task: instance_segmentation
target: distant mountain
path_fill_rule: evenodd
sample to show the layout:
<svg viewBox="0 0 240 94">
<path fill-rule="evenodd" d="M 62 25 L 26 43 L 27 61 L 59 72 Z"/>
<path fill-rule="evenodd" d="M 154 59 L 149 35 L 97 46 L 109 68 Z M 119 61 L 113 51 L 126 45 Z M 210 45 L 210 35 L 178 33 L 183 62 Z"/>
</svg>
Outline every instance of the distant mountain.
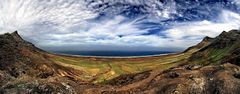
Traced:
<svg viewBox="0 0 240 94">
<path fill-rule="evenodd" d="M 130 94 L 134 93 L 141 94 L 170 94 L 175 93 L 192 94 L 238 94 L 240 86 L 240 30 L 232 30 L 231 31 L 222 33 L 215 38 L 205 37 L 202 42 L 188 49 L 181 53 L 160 56 L 125 58 L 117 58 L 85 57 L 60 55 L 49 53 L 38 48 L 22 39 L 20 35 L 16 32 L 9 34 L 0 35 L 0 94 L 10 94 L 14 93 L 23 94 L 53 94 L 57 93 L 64 94 Z"/>
</svg>

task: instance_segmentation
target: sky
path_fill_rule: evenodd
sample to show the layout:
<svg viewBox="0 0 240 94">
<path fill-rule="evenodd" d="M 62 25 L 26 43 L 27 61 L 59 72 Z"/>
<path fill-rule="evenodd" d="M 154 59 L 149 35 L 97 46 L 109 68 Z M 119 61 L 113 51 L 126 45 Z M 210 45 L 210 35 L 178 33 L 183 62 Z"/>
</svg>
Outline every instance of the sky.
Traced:
<svg viewBox="0 0 240 94">
<path fill-rule="evenodd" d="M 97 50 L 106 51 L 181 51 L 200 42 L 205 36 L 214 37 L 218 35 L 223 31 L 228 31 L 232 29 L 240 29 L 240 0 L 0 0 L 0 34 L 8 32 L 18 31 L 23 38 L 35 44 L 36 46 L 46 50 L 67 51 L 73 50 L 80 51 L 95 51 Z"/>
</svg>

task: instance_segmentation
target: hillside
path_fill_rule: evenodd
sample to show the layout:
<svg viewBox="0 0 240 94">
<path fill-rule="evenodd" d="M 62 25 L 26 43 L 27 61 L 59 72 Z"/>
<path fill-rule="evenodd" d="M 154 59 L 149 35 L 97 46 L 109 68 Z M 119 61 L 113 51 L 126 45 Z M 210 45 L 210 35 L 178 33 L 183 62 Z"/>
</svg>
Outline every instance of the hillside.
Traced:
<svg viewBox="0 0 240 94">
<path fill-rule="evenodd" d="M 199 51 L 195 52 L 190 58 L 190 61 L 193 62 L 201 64 L 215 64 L 228 62 L 230 63 L 239 62 L 238 58 L 240 45 L 240 32 L 237 30 L 232 30 L 228 32 L 225 32 L 227 31 L 222 32 L 219 36 L 215 38 L 213 42 L 209 45 L 203 48 Z"/>
<path fill-rule="evenodd" d="M 240 66 L 239 68 L 240 54 L 239 46 L 240 40 L 240 31 L 236 30 L 232 30 L 228 32 L 224 32 L 215 38 L 210 38 L 208 37 L 204 38 L 202 42 L 188 49 L 183 52 L 169 55 L 147 57 L 125 58 L 112 58 L 90 57 L 83 57 L 59 55 L 46 52 L 36 47 L 32 44 L 23 40 L 17 32 L 10 34 L 8 33 L 0 36 L 0 93 L 4 94 L 21 93 L 19 94 L 34 93 L 47 94 L 51 93 L 70 94 L 122 94 L 134 93 L 153 94 L 158 93 L 162 94 L 183 93 L 198 93 L 210 94 L 214 93 L 225 94 L 236 94 L 239 92 L 240 84 Z"/>
</svg>

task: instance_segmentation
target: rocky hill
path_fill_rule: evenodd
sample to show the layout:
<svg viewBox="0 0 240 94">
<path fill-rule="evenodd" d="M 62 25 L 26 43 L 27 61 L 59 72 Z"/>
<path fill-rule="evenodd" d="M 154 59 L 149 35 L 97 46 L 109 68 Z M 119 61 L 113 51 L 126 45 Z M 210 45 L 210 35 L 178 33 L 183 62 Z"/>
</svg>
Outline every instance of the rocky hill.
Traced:
<svg viewBox="0 0 240 94">
<path fill-rule="evenodd" d="M 33 93 L 46 93 L 44 94 L 53 93 L 58 93 L 56 92 L 65 93 L 70 93 L 74 92 L 70 88 L 66 88 L 67 84 L 65 84 L 67 80 L 68 82 L 69 77 L 65 77 L 59 76 L 61 71 L 64 71 L 70 73 L 73 71 L 78 74 L 78 71 L 73 70 L 73 69 L 60 66 L 53 63 L 45 57 L 48 53 L 41 50 L 36 47 L 32 44 L 23 40 L 17 32 L 15 32 L 11 34 L 8 33 L 0 36 L 0 89 L 0 93 L 3 94 L 9 94 L 16 93 L 20 94 Z"/>
<path fill-rule="evenodd" d="M 232 30 L 228 32 L 224 32 L 215 38 L 210 38 L 208 37 L 204 38 L 202 42 L 192 47 L 181 53 L 172 55 L 150 57 L 132 58 L 117 58 L 113 59 L 109 58 L 88 58 L 68 56 L 63 56 L 49 53 L 37 48 L 32 44 L 23 40 L 17 32 L 10 34 L 8 33 L 0 36 L 0 94 L 33 94 L 53 94 L 57 93 L 64 94 L 137 94 L 170 94 L 174 93 L 187 94 L 238 94 L 240 91 L 240 47 L 240 31 L 236 30 Z M 134 67 L 137 67 L 137 63 L 140 63 L 144 61 L 142 68 L 145 67 L 149 69 L 133 72 L 135 68 L 129 67 L 132 65 L 127 65 L 128 61 L 135 62 Z M 105 75 L 115 77 L 100 83 L 91 83 L 96 79 L 102 79 Z M 99 62 L 109 62 L 115 60 L 120 67 L 110 63 L 103 65 Z M 101 69 L 97 69 L 92 65 L 96 64 L 101 67 L 102 72 L 98 73 Z M 91 63 L 91 65 L 80 65 L 85 64 L 81 60 L 85 62 Z M 89 71 L 85 71 L 84 68 L 93 68 Z M 114 76 L 118 72 L 122 74 L 116 77 Z M 90 73 L 97 73 L 93 77 Z M 125 74 L 121 71 L 130 71 Z M 158 67 L 153 67 L 156 62 Z M 81 61 L 78 65 L 76 65 L 77 61 Z M 115 70 L 122 67 L 122 70 Z M 84 79 L 92 78 L 88 80 L 84 80 Z M 172 60 L 166 60 L 170 58 Z M 93 63 L 97 61 L 98 63 Z"/>
<path fill-rule="evenodd" d="M 211 44 L 203 48 L 199 51 L 194 53 L 190 58 L 190 61 L 193 62 L 204 64 L 223 63 L 229 62 L 230 63 L 234 63 L 239 62 L 238 59 L 240 44 L 240 32 L 237 30 L 232 30 L 228 32 L 225 31 L 221 33 L 218 37 L 214 38 Z"/>
</svg>

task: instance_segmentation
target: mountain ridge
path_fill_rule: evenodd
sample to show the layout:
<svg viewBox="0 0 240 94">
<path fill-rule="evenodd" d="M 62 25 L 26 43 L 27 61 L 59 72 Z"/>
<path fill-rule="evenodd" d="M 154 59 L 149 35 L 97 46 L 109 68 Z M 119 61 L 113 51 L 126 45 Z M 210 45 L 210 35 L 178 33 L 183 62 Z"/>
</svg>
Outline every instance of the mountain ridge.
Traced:
<svg viewBox="0 0 240 94">
<path fill-rule="evenodd" d="M 212 41 L 212 43 L 205 47 L 201 49 L 197 52 L 193 53 L 192 57 L 190 57 L 190 61 L 199 61 L 198 58 L 204 59 L 210 61 L 214 62 L 218 62 L 221 63 L 221 59 L 228 55 L 229 55 L 234 52 L 235 52 L 234 50 L 239 48 L 240 46 L 239 44 L 240 40 L 240 34 L 238 30 L 231 30 L 228 32 L 224 31 Z M 200 60 L 201 62 L 205 62 L 204 60 Z M 208 57 L 211 56 L 213 57 Z"/>
</svg>

